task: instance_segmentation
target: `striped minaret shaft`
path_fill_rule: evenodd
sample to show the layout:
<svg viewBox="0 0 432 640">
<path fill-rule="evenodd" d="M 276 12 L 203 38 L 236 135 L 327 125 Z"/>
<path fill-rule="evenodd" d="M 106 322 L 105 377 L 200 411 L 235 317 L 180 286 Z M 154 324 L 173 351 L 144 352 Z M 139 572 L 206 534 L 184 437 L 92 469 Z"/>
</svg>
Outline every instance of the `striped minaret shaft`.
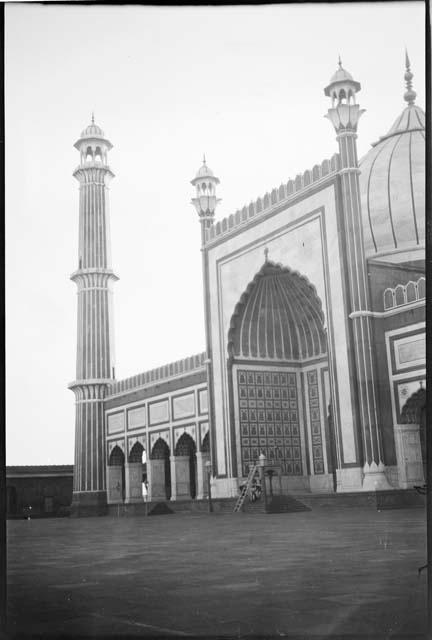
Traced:
<svg viewBox="0 0 432 640">
<path fill-rule="evenodd" d="M 102 131 L 93 121 L 83 132 L 74 146 L 80 151 L 80 163 L 73 175 L 79 182 L 79 235 L 78 268 L 70 278 L 77 283 L 78 293 L 76 379 L 70 386 L 76 398 L 75 459 L 74 469 L 73 504 L 85 506 L 102 505 L 106 503 L 104 428 L 104 398 L 107 386 L 114 379 L 114 354 L 112 296 L 111 285 L 117 278 L 111 267 L 108 203 L 108 182 L 114 176 L 107 163 L 107 153 L 112 147 Z"/>
<path fill-rule="evenodd" d="M 341 168 L 340 173 L 342 200 L 344 217 L 348 284 L 349 282 L 350 317 L 352 322 L 355 371 L 357 376 L 358 415 L 360 424 L 364 456 L 365 472 L 372 465 L 383 465 L 382 444 L 378 421 L 376 374 L 372 344 L 372 334 L 367 266 L 365 256 L 360 195 L 359 174 L 356 139 L 358 122 L 363 112 L 356 103 L 356 94 L 360 89 L 360 84 L 354 80 L 350 74 L 344 70 L 339 59 L 339 68 L 325 92 L 332 100 L 332 107 L 328 111 L 327 116 L 335 127 L 339 148 Z"/>
</svg>

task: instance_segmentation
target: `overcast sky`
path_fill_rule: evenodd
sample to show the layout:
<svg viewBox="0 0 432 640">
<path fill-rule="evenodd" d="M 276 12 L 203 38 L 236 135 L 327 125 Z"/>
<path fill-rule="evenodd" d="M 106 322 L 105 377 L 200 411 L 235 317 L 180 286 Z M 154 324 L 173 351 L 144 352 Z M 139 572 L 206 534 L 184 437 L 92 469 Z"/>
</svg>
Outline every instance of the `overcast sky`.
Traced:
<svg viewBox="0 0 432 640">
<path fill-rule="evenodd" d="M 418 105 L 424 106 L 424 3 L 272 5 L 207 8 L 181 7 L 7 5 L 5 13 L 6 47 L 6 168 L 7 464 L 60 464 L 73 462 L 74 395 L 66 386 L 75 376 L 77 286 L 68 277 L 77 268 L 78 212 L 78 184 L 71 175 L 79 160 L 73 145 L 95 111 L 95 119 L 114 145 L 108 162 L 116 175 L 110 186 L 110 205 L 113 266 L 120 279 L 115 286 L 116 375 L 120 379 L 204 350 L 200 229 L 190 200 L 194 193 L 190 182 L 201 163 L 202 153 L 220 180 L 218 218 L 223 217 L 338 151 L 334 131 L 324 116 L 329 106 L 323 90 L 336 68 L 339 53 L 344 66 L 363 86 L 357 101 L 367 110 L 359 124 L 359 155 L 388 130 L 404 107 L 404 46 L 410 54 Z"/>
</svg>

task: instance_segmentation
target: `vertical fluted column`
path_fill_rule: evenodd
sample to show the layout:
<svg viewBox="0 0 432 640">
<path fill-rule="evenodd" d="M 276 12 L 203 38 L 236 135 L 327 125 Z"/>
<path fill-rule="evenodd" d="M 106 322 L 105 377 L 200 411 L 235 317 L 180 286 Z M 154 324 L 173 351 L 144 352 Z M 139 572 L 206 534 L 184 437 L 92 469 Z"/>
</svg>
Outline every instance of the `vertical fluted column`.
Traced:
<svg viewBox="0 0 432 640">
<path fill-rule="evenodd" d="M 369 465 L 382 463 L 382 449 L 378 423 L 375 372 L 372 349 L 372 336 L 370 316 L 364 313 L 370 309 L 361 212 L 357 154 L 354 132 L 346 130 L 338 136 L 341 161 L 341 186 L 345 218 L 346 240 L 351 314 L 353 330 L 360 414 L 365 464 Z"/>
<path fill-rule="evenodd" d="M 78 514 L 86 509 L 103 508 L 106 502 L 104 411 L 104 399 L 107 387 L 114 377 L 113 320 L 111 310 L 112 284 L 117 278 L 110 265 L 110 247 L 108 209 L 108 181 L 113 175 L 108 166 L 86 161 L 81 162 L 74 174 L 80 184 L 79 242 L 78 268 L 70 277 L 78 286 L 76 380 L 68 386 L 75 392 L 76 410 L 73 510 Z"/>
<path fill-rule="evenodd" d="M 356 133 L 358 120 L 363 112 L 356 104 L 338 104 L 338 106 L 329 110 L 328 115 L 336 129 L 341 163 L 340 176 L 344 218 L 348 281 L 349 285 L 350 316 L 352 324 L 355 369 L 357 377 L 358 416 L 364 455 L 364 474 L 363 489 L 390 488 L 384 474 L 381 436 L 379 427 L 378 406 L 376 394 L 377 389 L 370 314 L 369 290 L 367 276 L 367 266 L 365 258 L 359 182 L 359 173 L 356 143 Z"/>
</svg>

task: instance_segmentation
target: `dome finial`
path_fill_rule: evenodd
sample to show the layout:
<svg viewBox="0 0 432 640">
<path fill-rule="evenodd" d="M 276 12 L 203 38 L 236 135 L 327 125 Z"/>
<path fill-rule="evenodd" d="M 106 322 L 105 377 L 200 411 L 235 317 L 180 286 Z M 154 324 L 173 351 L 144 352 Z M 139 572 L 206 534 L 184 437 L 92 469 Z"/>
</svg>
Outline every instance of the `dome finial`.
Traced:
<svg viewBox="0 0 432 640">
<path fill-rule="evenodd" d="M 266 263 L 268 262 L 268 258 L 269 250 L 267 246 L 266 246 L 264 250 L 265 262 Z"/>
<path fill-rule="evenodd" d="M 203 165 L 206 165 L 206 160 L 205 153 L 203 153 Z"/>
<path fill-rule="evenodd" d="M 405 49 L 405 63 L 406 69 L 404 77 L 406 84 L 406 91 L 404 95 L 404 99 L 410 106 L 413 105 L 417 94 L 412 87 L 412 82 L 413 74 L 410 68 L 410 62 L 407 49 Z"/>
<path fill-rule="evenodd" d="M 92 111 L 92 124 L 94 124 L 94 111 Z"/>
<path fill-rule="evenodd" d="M 338 62 L 339 68 L 342 68 L 342 63 L 341 58 L 339 53 L 338 58 Z"/>
</svg>

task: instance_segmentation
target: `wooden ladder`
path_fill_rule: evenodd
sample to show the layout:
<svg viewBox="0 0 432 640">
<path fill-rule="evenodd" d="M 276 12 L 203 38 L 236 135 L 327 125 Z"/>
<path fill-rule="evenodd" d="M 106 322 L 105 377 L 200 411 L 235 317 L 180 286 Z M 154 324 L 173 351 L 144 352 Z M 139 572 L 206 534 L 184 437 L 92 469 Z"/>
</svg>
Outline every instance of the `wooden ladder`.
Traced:
<svg viewBox="0 0 432 640">
<path fill-rule="evenodd" d="M 245 484 L 243 485 L 241 493 L 238 499 L 234 508 L 234 512 L 239 512 L 243 505 L 256 473 L 258 466 L 257 462 L 249 468 L 249 473 Z"/>
</svg>

